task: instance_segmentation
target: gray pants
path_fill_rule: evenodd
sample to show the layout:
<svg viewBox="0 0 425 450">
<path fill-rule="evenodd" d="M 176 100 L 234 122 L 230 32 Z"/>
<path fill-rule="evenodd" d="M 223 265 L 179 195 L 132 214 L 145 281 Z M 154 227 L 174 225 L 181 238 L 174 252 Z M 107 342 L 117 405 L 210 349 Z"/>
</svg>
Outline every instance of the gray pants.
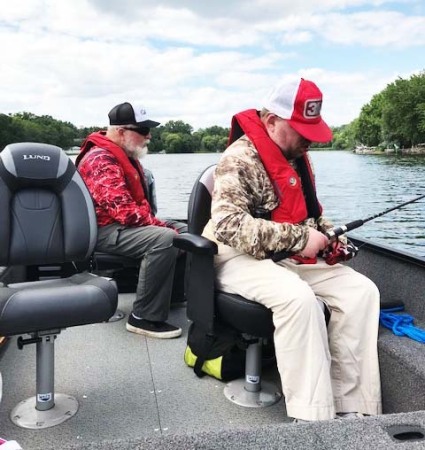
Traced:
<svg viewBox="0 0 425 450">
<path fill-rule="evenodd" d="M 107 253 L 116 254 L 137 259 L 141 261 L 135 302 L 133 304 L 133 312 L 136 316 L 153 321 L 164 321 L 168 318 L 175 266 L 178 250 L 173 245 L 173 238 L 177 233 L 173 230 L 168 228 L 155 226 L 128 227 L 118 224 L 112 224 L 99 228 L 96 250 Z M 174 227 L 180 231 L 185 231 L 183 223 Z"/>
</svg>

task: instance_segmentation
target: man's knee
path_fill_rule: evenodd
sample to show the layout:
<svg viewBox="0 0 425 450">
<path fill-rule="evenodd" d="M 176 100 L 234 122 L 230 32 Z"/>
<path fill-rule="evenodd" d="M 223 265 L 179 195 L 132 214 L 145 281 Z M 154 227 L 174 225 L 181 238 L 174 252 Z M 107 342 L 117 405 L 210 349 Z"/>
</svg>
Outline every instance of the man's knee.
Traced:
<svg viewBox="0 0 425 450">
<path fill-rule="evenodd" d="M 158 241 L 158 247 L 170 247 L 171 251 L 177 254 L 178 250 L 177 248 L 173 246 L 173 240 L 177 233 L 173 230 L 168 228 L 160 228 L 161 232 L 160 230 Z"/>
<path fill-rule="evenodd" d="M 358 303 L 362 305 L 367 310 L 371 310 L 373 306 L 375 309 L 379 309 L 380 305 L 380 293 L 378 288 L 374 282 L 366 277 L 364 276 L 360 279 L 359 286 L 360 295 L 358 295 Z"/>
<path fill-rule="evenodd" d="M 303 315 L 307 313 L 317 309 L 317 303 L 318 301 L 313 291 L 307 283 L 302 282 L 295 288 L 291 289 L 283 295 L 281 295 L 280 306 L 276 309 L 282 309 L 283 313 L 287 313 L 289 308 L 293 313 Z"/>
<path fill-rule="evenodd" d="M 307 313 L 311 313 L 312 311 L 317 312 L 318 305 L 318 301 L 314 293 L 311 289 L 306 289 L 306 290 L 298 294 L 298 296 L 294 297 L 292 301 L 292 307 L 296 310 L 303 314 Z"/>
</svg>

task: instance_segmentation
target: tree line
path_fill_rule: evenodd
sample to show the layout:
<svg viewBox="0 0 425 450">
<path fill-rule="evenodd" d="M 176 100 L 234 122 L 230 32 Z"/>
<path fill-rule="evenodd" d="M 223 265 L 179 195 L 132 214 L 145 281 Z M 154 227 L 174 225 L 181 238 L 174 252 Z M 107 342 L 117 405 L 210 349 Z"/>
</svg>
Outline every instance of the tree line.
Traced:
<svg viewBox="0 0 425 450">
<path fill-rule="evenodd" d="M 373 97 L 369 103 L 363 106 L 358 117 L 348 124 L 332 128 L 334 135 L 333 142 L 324 144 L 314 144 L 312 148 L 351 149 L 358 145 L 408 148 L 425 141 L 425 71 L 408 79 L 399 78 Z M 58 120 L 48 115 L 38 116 L 28 111 L 12 114 L 0 114 L 0 150 L 9 143 L 20 142 L 40 142 L 56 145 L 66 149 L 80 145 L 86 136 L 92 132 L 101 129 L 101 127 L 77 127 L 71 123 Z M 194 131 L 190 124 L 178 120 L 168 122 L 152 130 L 152 140 L 149 147 L 150 153 L 164 152 L 169 153 L 219 152 L 226 148 L 230 128 L 214 126 Z"/>
<path fill-rule="evenodd" d="M 335 148 L 353 148 L 357 145 L 364 145 L 369 147 L 394 148 L 410 148 L 425 141 L 425 71 L 408 79 L 399 78 L 373 97 L 370 102 L 362 107 L 359 117 L 354 120 L 349 124 L 334 129 L 334 139 L 331 145 Z"/>
<path fill-rule="evenodd" d="M 64 149 L 80 146 L 82 142 L 89 134 L 103 128 L 95 126 L 78 128 L 71 123 L 58 120 L 48 115 L 38 116 L 29 112 L 22 112 L 14 114 L 0 114 L 0 150 L 4 148 L 7 144 L 19 142 L 36 142 L 56 145 Z M 162 151 L 169 153 L 215 152 L 225 150 L 229 129 L 217 126 L 201 129 L 194 132 L 192 126 L 182 121 L 170 121 L 165 124 L 151 130 L 152 138 L 149 148 L 149 153 L 156 153 Z"/>
</svg>

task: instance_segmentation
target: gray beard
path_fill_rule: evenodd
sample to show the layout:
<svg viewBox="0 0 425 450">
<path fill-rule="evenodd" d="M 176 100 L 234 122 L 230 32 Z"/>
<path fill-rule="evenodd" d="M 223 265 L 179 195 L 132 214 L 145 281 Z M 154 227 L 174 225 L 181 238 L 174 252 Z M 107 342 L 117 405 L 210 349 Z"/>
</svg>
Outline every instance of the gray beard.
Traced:
<svg viewBox="0 0 425 450">
<path fill-rule="evenodd" d="M 138 147 L 134 153 L 133 159 L 141 159 L 145 157 L 148 152 L 148 146 L 146 145 L 142 147 Z"/>
</svg>

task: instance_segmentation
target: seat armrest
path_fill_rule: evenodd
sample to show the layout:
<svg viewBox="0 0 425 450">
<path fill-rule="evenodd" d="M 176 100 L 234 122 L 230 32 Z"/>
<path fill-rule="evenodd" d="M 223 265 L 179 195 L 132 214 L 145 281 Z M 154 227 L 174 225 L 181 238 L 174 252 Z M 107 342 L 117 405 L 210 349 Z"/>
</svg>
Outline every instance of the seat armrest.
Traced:
<svg viewBox="0 0 425 450">
<path fill-rule="evenodd" d="M 204 255 L 213 255 L 217 254 L 218 250 L 216 243 L 202 236 L 197 235 L 189 233 L 184 233 L 179 235 L 178 235 L 173 238 L 173 245 L 178 248 L 186 251 L 192 253 Z"/>
<path fill-rule="evenodd" d="M 187 301 L 187 308 L 186 313 L 188 318 L 199 325 L 203 329 L 210 333 L 214 333 L 214 319 L 215 315 L 214 296 L 214 286 L 215 282 L 214 269 L 214 255 L 217 254 L 217 244 L 209 239 L 193 233 L 184 233 L 174 236 L 173 243 L 175 247 L 186 251 L 187 259 L 185 279 L 185 290 Z"/>
</svg>

